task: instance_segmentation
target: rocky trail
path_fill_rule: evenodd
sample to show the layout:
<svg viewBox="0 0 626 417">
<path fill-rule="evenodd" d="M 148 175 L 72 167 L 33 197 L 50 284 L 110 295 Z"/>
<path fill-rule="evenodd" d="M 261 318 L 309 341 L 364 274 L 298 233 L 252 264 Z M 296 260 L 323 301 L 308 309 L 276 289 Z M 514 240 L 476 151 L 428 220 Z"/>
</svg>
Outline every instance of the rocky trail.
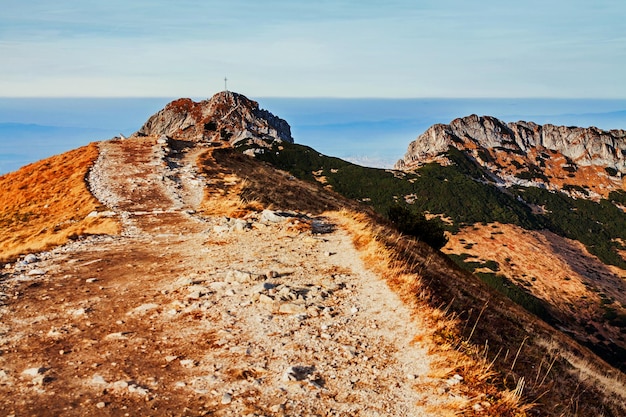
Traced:
<svg viewBox="0 0 626 417">
<path fill-rule="evenodd" d="M 4 270 L 0 291 L 0 415 L 108 415 L 115 416 L 170 415 L 414 416 L 447 415 L 445 411 L 465 402 L 450 389 L 462 379 L 438 374 L 433 368 L 434 359 L 419 342 L 411 313 L 381 279 L 364 268 L 347 232 L 336 226 L 331 215 L 313 220 L 322 229 L 306 227 L 313 221 L 301 214 L 265 210 L 240 219 L 197 215 L 205 188 L 212 185 L 195 173 L 195 158 L 204 149 L 181 146 L 176 149 L 165 141 L 149 137 L 100 143 L 100 156 L 89 177 L 92 193 L 122 220 L 125 231 L 119 236 L 85 238 L 44 253 L 28 255 Z"/>
</svg>

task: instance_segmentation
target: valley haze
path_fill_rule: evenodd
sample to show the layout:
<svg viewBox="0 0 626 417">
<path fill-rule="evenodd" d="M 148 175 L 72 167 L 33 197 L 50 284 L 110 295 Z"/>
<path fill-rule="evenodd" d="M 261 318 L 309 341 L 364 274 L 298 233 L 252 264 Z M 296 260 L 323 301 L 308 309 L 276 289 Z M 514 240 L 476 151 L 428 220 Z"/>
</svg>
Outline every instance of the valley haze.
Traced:
<svg viewBox="0 0 626 417">
<path fill-rule="evenodd" d="M 454 119 L 472 114 L 491 115 L 507 122 L 522 120 L 559 125 L 594 126 L 604 129 L 626 129 L 626 99 L 581 99 L 425 98 L 404 99 L 358 98 L 255 98 L 261 107 L 280 115 L 290 123 L 296 143 L 308 145 L 325 154 L 339 157 L 364 166 L 389 168 L 404 154 L 407 144 L 436 123 L 448 123 Z M 173 98 L 0 98 L 0 175 L 49 156 L 73 149 L 93 141 L 108 139 L 121 133 L 127 136 L 138 129 L 148 117 Z"/>
</svg>

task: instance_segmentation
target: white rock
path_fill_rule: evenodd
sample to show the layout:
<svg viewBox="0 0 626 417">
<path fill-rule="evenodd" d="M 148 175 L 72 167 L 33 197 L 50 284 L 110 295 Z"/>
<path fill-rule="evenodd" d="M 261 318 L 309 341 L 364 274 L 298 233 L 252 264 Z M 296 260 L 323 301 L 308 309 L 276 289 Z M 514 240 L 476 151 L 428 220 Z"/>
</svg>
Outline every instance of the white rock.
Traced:
<svg viewBox="0 0 626 417">
<path fill-rule="evenodd" d="M 37 256 L 34 254 L 28 254 L 24 257 L 23 262 L 27 264 L 28 264 L 36 262 L 39 260 L 38 256 Z"/>
<path fill-rule="evenodd" d="M 455 374 L 455 375 L 448 379 L 446 382 L 448 385 L 453 386 L 459 384 L 463 379 L 463 377 L 457 374 Z"/>
<path fill-rule="evenodd" d="M 103 339 L 108 340 L 114 340 L 127 339 L 127 336 L 122 332 L 117 332 L 109 334 Z"/>
<path fill-rule="evenodd" d="M 32 367 L 34 368 L 29 368 L 23 371 L 22 374 L 23 375 L 30 377 L 34 377 L 41 374 L 45 373 L 46 369 L 41 367 Z"/>
<path fill-rule="evenodd" d="M 195 365 L 195 361 L 191 359 L 183 359 L 185 360 L 180 360 L 181 367 L 182 366 L 186 368 L 193 368 Z"/>
<path fill-rule="evenodd" d="M 92 383 L 97 384 L 107 384 L 106 380 L 100 375 L 98 374 L 94 374 L 91 380 Z"/>
<path fill-rule="evenodd" d="M 218 281 L 214 282 L 211 282 L 208 286 L 213 290 L 217 290 L 222 289 L 228 286 L 229 285 L 228 282 Z"/>
<path fill-rule="evenodd" d="M 97 281 L 97 278 L 89 278 L 84 281 L 87 283 L 93 283 Z"/>
<path fill-rule="evenodd" d="M 222 234 L 230 231 L 230 230 L 229 226 L 225 225 L 217 225 L 213 226 L 213 232 L 214 232 L 218 234 Z"/>
<path fill-rule="evenodd" d="M 303 305 L 296 304 L 292 303 L 285 303 L 281 305 L 280 304 L 279 311 L 280 313 L 285 314 L 302 314 L 306 313 L 306 307 Z"/>
<path fill-rule="evenodd" d="M 229 393 L 224 393 L 221 400 L 221 404 L 225 404 L 223 405 L 230 404 L 232 401 L 232 395 Z"/>
<path fill-rule="evenodd" d="M 261 221 L 265 222 L 274 223 L 279 223 L 285 221 L 288 217 L 284 215 L 280 215 L 283 213 L 276 212 L 271 210 L 264 210 L 261 214 Z"/>
<path fill-rule="evenodd" d="M 247 230 L 251 227 L 249 223 L 246 221 L 242 219 L 235 219 L 233 226 L 233 229 L 238 232 L 242 232 Z"/>
<path fill-rule="evenodd" d="M 273 304 L 274 302 L 274 300 L 270 297 L 264 294 L 260 294 L 259 298 L 259 302 L 266 304 Z"/>
<path fill-rule="evenodd" d="M 227 272 L 226 277 L 227 281 L 231 282 L 235 281 L 236 282 L 243 283 L 248 282 L 252 280 L 252 274 L 248 272 L 236 270 L 231 270 Z"/>
<path fill-rule="evenodd" d="M 46 273 L 46 271 L 42 269 L 37 268 L 37 269 L 30 270 L 27 274 L 29 276 L 38 276 L 45 275 Z"/>
<path fill-rule="evenodd" d="M 147 389 L 134 384 L 132 384 L 128 386 L 128 390 L 129 392 L 144 396 L 147 395 L 148 395 L 149 391 Z"/>
<path fill-rule="evenodd" d="M 124 381 L 125 380 L 121 380 L 117 381 L 112 384 L 112 388 L 120 390 L 128 388 L 129 385 L 128 382 Z"/>
<path fill-rule="evenodd" d="M 106 407 L 106 403 L 104 402 L 98 402 L 96 405 L 97 408 L 100 409 L 104 408 Z"/>
</svg>

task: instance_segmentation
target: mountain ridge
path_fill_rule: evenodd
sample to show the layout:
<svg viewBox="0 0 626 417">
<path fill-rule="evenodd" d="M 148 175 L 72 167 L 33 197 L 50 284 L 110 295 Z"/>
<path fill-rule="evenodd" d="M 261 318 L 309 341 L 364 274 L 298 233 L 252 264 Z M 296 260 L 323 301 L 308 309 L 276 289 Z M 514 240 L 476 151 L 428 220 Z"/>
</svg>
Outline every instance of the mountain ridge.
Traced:
<svg viewBox="0 0 626 417">
<path fill-rule="evenodd" d="M 162 135 L 199 141 L 212 142 L 226 141 L 233 144 L 243 140 L 253 140 L 256 144 L 270 143 L 276 140 L 280 141 L 293 142 L 289 124 L 284 120 L 259 107 L 258 103 L 240 94 L 228 91 L 224 91 L 214 95 L 208 100 L 197 102 L 187 98 L 182 98 L 171 102 L 163 109 L 149 118 L 145 124 L 133 135 L 138 136 Z"/>
<path fill-rule="evenodd" d="M 472 115 L 454 120 L 449 124 L 436 124 L 410 143 L 404 157 L 396 163 L 395 168 L 401 170 L 410 170 L 437 158 L 453 146 L 469 155 L 480 165 L 486 168 L 497 183 L 508 185 L 514 184 L 539 186 L 572 194 L 565 185 L 584 186 L 595 198 L 623 188 L 622 178 L 626 170 L 626 131 L 617 129 L 608 131 L 593 127 L 586 128 L 559 126 L 522 121 L 506 123 L 494 117 Z"/>
<path fill-rule="evenodd" d="M 13 296 L 3 297 L 0 314 L 11 320 L 12 332 L 1 332 L 0 389 L 12 400 L 0 403 L 8 411 L 66 410 L 68 414 L 118 414 L 130 409 L 161 416 L 186 404 L 193 413 L 273 415 L 337 412 L 352 415 L 374 411 L 393 414 L 522 416 L 555 415 L 582 410 L 590 414 L 619 415 L 623 407 L 620 374 L 583 347 L 543 323 L 419 240 L 401 234 L 368 207 L 333 192 L 331 180 L 350 170 L 368 180 L 381 175 L 411 184 L 412 175 L 380 170 L 358 171 L 358 167 L 281 139 L 264 117 L 249 120 L 246 112 L 237 113 L 226 93 L 218 93 L 218 102 L 227 105 L 216 119 L 188 99 L 181 99 L 151 118 L 154 122 L 130 138 L 97 143 L 77 174 L 88 185 L 80 194 L 99 197 L 95 213 L 80 214 L 52 229 L 80 223 L 82 217 L 116 219 L 124 230 L 117 236 L 73 236 L 74 242 L 50 251 L 22 256 L 2 270 L 2 291 Z M 410 310 L 411 317 L 371 294 L 388 295 L 386 288 L 392 290 Z M 321 166 L 299 172 L 312 181 L 302 182 L 288 171 L 299 168 L 298 152 Z M 28 189 L 29 170 L 0 179 L 13 181 L 16 196 Z M 368 293 L 356 288 L 374 288 L 355 258 L 360 258 L 384 285 Z M 47 160 L 38 167 L 50 184 L 63 181 L 53 174 L 57 160 Z M 425 346 L 432 360 L 431 371 L 416 367 Z M 418 330 L 406 346 L 397 340 L 406 325 Z M 274 156 L 285 171 L 263 160 Z M 72 197 L 60 198 L 57 192 L 49 198 L 71 203 Z M 27 216 L 14 216 L 16 221 L 36 223 Z M 383 343 L 368 336 L 385 336 Z M 94 163 L 85 176 L 88 159 Z M 402 315 L 387 319 L 397 309 Z M 371 185 L 362 192 L 375 192 Z"/>
</svg>

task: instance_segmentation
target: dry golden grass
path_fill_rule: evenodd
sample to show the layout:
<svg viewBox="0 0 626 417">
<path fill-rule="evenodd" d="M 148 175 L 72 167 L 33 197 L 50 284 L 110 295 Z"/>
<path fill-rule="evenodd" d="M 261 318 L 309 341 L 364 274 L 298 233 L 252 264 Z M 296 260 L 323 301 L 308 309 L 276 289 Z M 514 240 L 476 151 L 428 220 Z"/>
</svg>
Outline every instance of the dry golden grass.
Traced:
<svg viewBox="0 0 626 417">
<path fill-rule="evenodd" d="M 87 146 L 28 165 L 15 172 L 4 175 L 0 178 L 0 261 L 10 261 L 23 253 L 46 250 L 81 235 L 92 234 L 115 234 L 120 232 L 119 224 L 115 219 L 98 217 L 86 217 L 93 210 L 102 210 L 100 203 L 93 197 L 88 188 L 85 179 L 89 169 L 98 156 L 98 145 L 93 143 Z"/>
<path fill-rule="evenodd" d="M 445 395 L 460 393 L 468 400 L 457 405 L 457 409 L 432 411 L 438 415 L 472 415 L 515 416 L 534 415 L 559 416 L 594 415 L 623 416 L 623 406 L 599 389 L 593 379 L 583 380 L 578 370 L 560 356 L 553 356 L 536 341 L 541 338 L 556 338 L 562 351 L 571 352 L 602 370 L 612 369 L 589 351 L 487 287 L 476 277 L 460 269 L 448 258 L 424 244 L 402 236 L 391 229 L 372 211 L 317 184 L 295 180 L 283 172 L 228 149 L 217 149 L 199 158 L 198 164 L 208 181 L 214 197 L 208 192 L 206 203 L 214 202 L 212 210 L 226 212 L 252 201 L 261 209 L 294 210 L 332 218 L 350 233 L 368 268 L 384 278 L 412 310 L 416 329 L 429 329 L 416 337 L 416 341 L 429 347 L 442 361 L 433 365 L 433 377 L 449 377 L 457 373 L 464 377 L 464 383 L 454 386 L 454 391 Z M 219 199 L 227 195 L 229 203 L 221 209 Z M 484 407 L 480 412 L 473 408 L 477 403 Z M 233 181 L 213 180 L 225 177 Z M 245 180 L 239 187 L 235 180 Z"/>
<path fill-rule="evenodd" d="M 420 342 L 428 347 L 441 361 L 433 366 L 432 377 L 443 378 L 456 374 L 463 376 L 464 383 L 458 386 L 464 396 L 471 399 L 452 405 L 457 412 L 464 410 L 471 414 L 473 405 L 485 401 L 491 405 L 481 411 L 481 415 L 506 416 L 524 416 L 531 406 L 521 401 L 521 390 L 507 391 L 500 391 L 491 382 L 496 373 L 492 369 L 492 364 L 486 361 L 477 347 L 463 341 L 458 331 L 459 321 L 450 317 L 444 309 L 434 308 L 428 304 L 429 294 L 419 275 L 411 272 L 414 268 L 396 254 L 380 237 L 384 235 L 384 241 L 401 241 L 402 236 L 378 225 L 368 215 L 346 210 L 331 215 L 349 232 L 355 245 L 359 249 L 366 267 L 385 279 L 388 284 L 412 310 L 414 319 L 421 329 L 428 329 L 428 333 L 420 335 Z M 428 268 L 431 259 L 427 259 L 422 268 Z"/>
</svg>

